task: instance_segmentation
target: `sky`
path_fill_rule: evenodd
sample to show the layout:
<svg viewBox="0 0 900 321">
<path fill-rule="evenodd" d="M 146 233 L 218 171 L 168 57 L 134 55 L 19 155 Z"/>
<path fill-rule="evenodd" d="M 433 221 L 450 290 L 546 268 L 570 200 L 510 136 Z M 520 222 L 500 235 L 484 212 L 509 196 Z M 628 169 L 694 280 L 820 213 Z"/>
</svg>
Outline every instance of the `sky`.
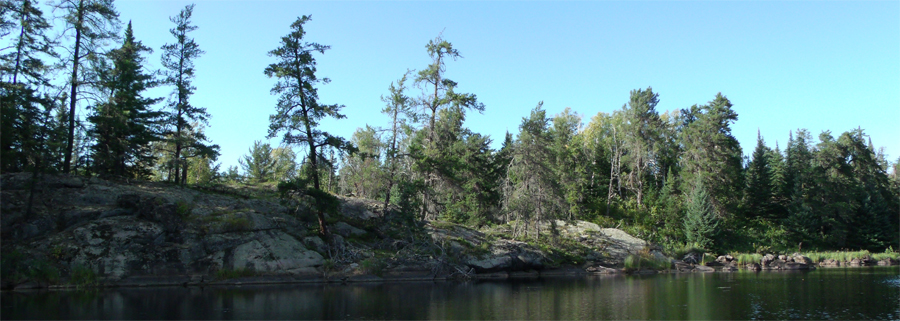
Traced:
<svg viewBox="0 0 900 321">
<path fill-rule="evenodd" d="M 599 112 L 610 113 L 624 106 L 632 89 L 652 87 L 661 99 L 656 109 L 662 113 L 709 102 L 719 91 L 731 101 L 740 118 L 730 128 L 747 155 L 751 154 L 759 131 L 768 146 L 785 148 L 790 131 L 805 127 L 815 136 L 827 129 L 835 136 L 858 127 L 864 129 L 876 147 L 884 147 L 889 160 L 897 161 L 900 150 L 900 1 L 710 1 L 624 1 L 539 2 L 489 1 L 393 1 L 197 1 L 192 22 L 200 28 L 191 35 L 206 53 L 196 60 L 196 91 L 191 103 L 206 108 L 212 116 L 206 133 L 221 149 L 222 170 L 236 164 L 255 140 L 266 140 L 269 115 L 274 114 L 277 97 L 269 93 L 275 81 L 262 74 L 266 66 L 276 61 L 266 53 L 275 48 L 299 15 L 313 16 L 305 26 L 308 41 L 332 46 L 322 55 L 316 54 L 319 77 L 331 78 L 331 83 L 319 86 L 320 103 L 345 105 L 346 119 L 322 122 L 322 129 L 349 139 L 357 127 L 387 125 L 388 117 L 380 113 L 388 87 L 409 69 L 421 70 L 431 63 L 424 45 L 441 33 L 464 58 L 446 63 L 446 77 L 459 83 L 456 91 L 475 94 L 487 109 L 483 113 L 469 112 L 465 124 L 472 130 L 492 137 L 498 149 L 506 132 L 518 133 L 518 126 L 540 100 L 550 116 L 568 107 L 582 116 L 585 124 Z M 192 1 L 115 1 L 123 24 L 132 21 L 136 39 L 156 50 L 148 59 L 150 69 L 160 68 L 160 46 L 175 41 L 168 31 L 174 25 L 168 20 Z M 165 96 L 172 88 L 158 88 L 153 94 Z M 407 94 L 418 97 L 420 91 L 414 88 Z"/>
</svg>

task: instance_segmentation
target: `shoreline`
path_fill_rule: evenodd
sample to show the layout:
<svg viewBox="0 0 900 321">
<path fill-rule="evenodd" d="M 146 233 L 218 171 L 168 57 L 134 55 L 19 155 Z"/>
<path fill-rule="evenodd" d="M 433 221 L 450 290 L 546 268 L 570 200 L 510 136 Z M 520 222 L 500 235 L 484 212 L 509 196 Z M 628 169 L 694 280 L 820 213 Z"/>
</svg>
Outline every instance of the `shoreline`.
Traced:
<svg viewBox="0 0 900 321">
<path fill-rule="evenodd" d="M 102 283 L 95 285 L 80 285 L 68 284 L 44 285 L 27 282 L 10 289 L 2 289 L 2 293 L 41 291 L 95 290 L 116 288 L 129 289 L 164 287 L 210 287 L 217 288 L 265 285 L 279 285 L 302 284 L 314 285 L 337 284 L 367 284 L 421 282 L 503 281 L 512 280 L 554 278 L 609 277 L 618 277 L 660 274 L 723 273 L 748 272 L 759 273 L 808 272 L 819 268 L 826 269 L 889 268 L 900 265 L 895 262 L 891 265 L 861 265 L 857 266 L 845 265 L 838 266 L 830 265 L 821 265 L 811 266 L 805 269 L 729 269 L 725 266 L 711 267 L 699 264 L 690 270 L 680 270 L 676 268 L 665 270 L 657 270 L 645 269 L 627 272 L 622 269 L 607 268 L 601 272 L 591 272 L 576 268 L 568 268 L 526 271 L 504 271 L 489 273 L 475 274 L 469 277 L 423 276 L 412 273 L 408 276 L 396 275 L 385 277 L 368 274 L 334 277 L 310 276 L 267 275 L 244 277 L 224 280 L 206 281 L 199 275 L 157 277 L 149 276 L 142 276 L 127 278 L 118 282 Z"/>
</svg>

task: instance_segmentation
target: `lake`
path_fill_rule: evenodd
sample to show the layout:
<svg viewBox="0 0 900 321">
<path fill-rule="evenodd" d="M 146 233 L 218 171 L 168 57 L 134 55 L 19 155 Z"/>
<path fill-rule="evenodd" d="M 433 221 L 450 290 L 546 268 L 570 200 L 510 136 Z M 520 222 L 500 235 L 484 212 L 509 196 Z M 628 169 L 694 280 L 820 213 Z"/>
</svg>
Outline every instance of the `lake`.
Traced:
<svg viewBox="0 0 900 321">
<path fill-rule="evenodd" d="M 820 269 L 806 272 L 756 272 L 669 274 L 634 276 L 600 276 L 493 281 L 338 284 L 219 287 L 118 288 L 89 291 L 57 291 L 5 292 L 0 295 L 0 319 L 402 319 L 843 319 L 900 319 L 900 267 L 881 267 Z"/>
</svg>

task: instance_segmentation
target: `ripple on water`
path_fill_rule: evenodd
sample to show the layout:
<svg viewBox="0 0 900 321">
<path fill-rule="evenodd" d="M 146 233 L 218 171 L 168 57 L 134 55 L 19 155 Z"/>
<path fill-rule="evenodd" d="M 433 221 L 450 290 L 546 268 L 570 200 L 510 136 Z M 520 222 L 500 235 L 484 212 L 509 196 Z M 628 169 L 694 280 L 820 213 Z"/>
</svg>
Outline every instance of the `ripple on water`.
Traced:
<svg viewBox="0 0 900 321">
<path fill-rule="evenodd" d="M 900 275 L 899 275 L 892 278 L 885 279 L 883 282 L 888 285 L 891 286 L 896 287 L 900 287 Z"/>
</svg>

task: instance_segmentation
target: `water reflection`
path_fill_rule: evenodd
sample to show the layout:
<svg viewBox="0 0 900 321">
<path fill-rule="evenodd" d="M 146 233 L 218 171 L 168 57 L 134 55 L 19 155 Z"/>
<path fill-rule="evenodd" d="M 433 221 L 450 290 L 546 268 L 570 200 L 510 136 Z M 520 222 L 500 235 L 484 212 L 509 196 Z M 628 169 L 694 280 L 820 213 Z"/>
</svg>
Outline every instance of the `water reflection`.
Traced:
<svg viewBox="0 0 900 321">
<path fill-rule="evenodd" d="M 750 272 L 703 274 L 668 274 L 645 276 L 619 276 L 511 281 L 423 283 L 392 283 L 349 285 L 302 285 L 184 288 L 134 288 L 87 292 L 83 291 L 2 293 L 0 319 L 356 319 L 773 319 L 900 319 L 900 267 L 849 269 L 821 269 L 810 272 L 787 273 L 783 272 Z"/>
</svg>

